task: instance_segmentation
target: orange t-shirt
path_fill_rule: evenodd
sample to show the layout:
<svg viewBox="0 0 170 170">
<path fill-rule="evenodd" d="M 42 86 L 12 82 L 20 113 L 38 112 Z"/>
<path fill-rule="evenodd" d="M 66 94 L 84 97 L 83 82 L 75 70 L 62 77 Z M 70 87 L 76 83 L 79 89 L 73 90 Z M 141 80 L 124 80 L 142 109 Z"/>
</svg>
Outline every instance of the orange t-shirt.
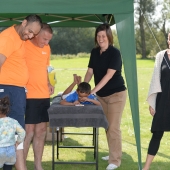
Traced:
<svg viewBox="0 0 170 170">
<path fill-rule="evenodd" d="M 29 78 L 28 82 L 26 86 L 27 90 L 27 98 L 49 98 L 50 96 L 48 86 L 48 78 L 47 67 L 49 66 L 50 56 L 50 49 L 49 45 L 42 48 L 40 48 L 36 46 L 29 40 L 25 42 L 26 54 L 25 52 L 26 61 L 29 73 Z"/>
<path fill-rule="evenodd" d="M 25 51 L 25 49 L 24 45 L 25 41 L 21 40 L 14 27 L 15 26 L 12 26 L 0 33 L 0 54 L 2 54 L 7 57 L 5 61 L 0 69 L 0 84 L 8 85 L 12 85 L 16 86 L 25 87 L 28 80 L 28 71 L 24 55 Z"/>
</svg>

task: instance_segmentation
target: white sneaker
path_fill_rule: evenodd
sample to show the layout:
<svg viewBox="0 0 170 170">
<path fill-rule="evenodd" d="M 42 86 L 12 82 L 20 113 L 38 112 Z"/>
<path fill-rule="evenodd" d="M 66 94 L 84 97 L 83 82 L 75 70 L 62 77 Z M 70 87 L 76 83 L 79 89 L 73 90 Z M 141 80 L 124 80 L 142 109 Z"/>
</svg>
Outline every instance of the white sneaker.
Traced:
<svg viewBox="0 0 170 170">
<path fill-rule="evenodd" d="M 113 170 L 117 168 L 118 168 L 118 166 L 114 164 L 109 164 L 106 169 L 107 170 Z"/>
<path fill-rule="evenodd" d="M 102 157 L 102 160 L 108 161 L 109 160 L 109 156 L 104 156 L 106 157 Z"/>
</svg>

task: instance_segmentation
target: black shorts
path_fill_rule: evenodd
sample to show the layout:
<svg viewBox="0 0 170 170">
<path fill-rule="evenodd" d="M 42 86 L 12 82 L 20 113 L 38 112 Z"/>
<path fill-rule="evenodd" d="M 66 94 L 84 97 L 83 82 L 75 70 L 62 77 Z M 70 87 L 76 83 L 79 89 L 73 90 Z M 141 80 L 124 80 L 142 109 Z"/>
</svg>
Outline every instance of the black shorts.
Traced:
<svg viewBox="0 0 170 170">
<path fill-rule="evenodd" d="M 50 98 L 46 98 L 44 99 L 27 99 L 26 102 L 26 107 L 25 120 L 25 124 L 36 124 L 44 122 L 49 122 L 48 112 L 47 111 L 50 106 Z"/>
</svg>

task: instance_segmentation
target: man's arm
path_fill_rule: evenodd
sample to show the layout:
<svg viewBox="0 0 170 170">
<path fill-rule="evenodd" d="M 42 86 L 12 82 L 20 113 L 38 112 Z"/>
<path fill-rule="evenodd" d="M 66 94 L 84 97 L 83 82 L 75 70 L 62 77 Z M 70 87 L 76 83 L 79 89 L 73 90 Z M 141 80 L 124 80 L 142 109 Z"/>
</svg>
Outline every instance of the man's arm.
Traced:
<svg viewBox="0 0 170 170">
<path fill-rule="evenodd" d="M 2 54 L 0 54 L 0 69 L 4 63 L 6 59 L 6 58 L 7 57 Z"/>
</svg>

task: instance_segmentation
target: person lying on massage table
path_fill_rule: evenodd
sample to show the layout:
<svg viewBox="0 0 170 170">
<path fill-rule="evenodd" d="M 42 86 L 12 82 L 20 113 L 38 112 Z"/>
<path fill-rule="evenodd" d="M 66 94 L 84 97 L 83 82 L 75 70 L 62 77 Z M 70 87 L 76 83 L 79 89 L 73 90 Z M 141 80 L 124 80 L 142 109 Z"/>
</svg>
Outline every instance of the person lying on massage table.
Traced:
<svg viewBox="0 0 170 170">
<path fill-rule="evenodd" d="M 86 104 L 88 104 L 101 105 L 99 101 L 97 99 L 95 95 L 91 95 L 91 88 L 90 84 L 85 82 L 81 82 L 81 77 L 74 74 L 74 82 L 64 91 L 62 95 L 62 99 L 60 103 L 60 104 L 65 105 L 71 105 L 82 106 Z M 72 90 L 77 83 L 78 86 L 76 91 L 72 91 Z"/>
</svg>

